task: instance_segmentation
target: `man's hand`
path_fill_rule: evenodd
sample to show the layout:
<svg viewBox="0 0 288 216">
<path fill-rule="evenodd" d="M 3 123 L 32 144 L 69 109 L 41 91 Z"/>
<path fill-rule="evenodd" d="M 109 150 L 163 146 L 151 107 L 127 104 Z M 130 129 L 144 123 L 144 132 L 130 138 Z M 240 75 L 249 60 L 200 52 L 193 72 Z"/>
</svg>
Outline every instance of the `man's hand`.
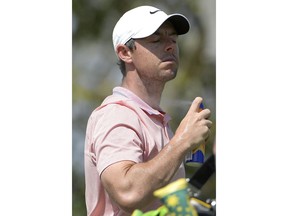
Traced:
<svg viewBox="0 0 288 216">
<path fill-rule="evenodd" d="M 209 118 L 211 113 L 209 109 L 203 109 L 203 110 L 199 112 L 200 108 L 200 104 L 202 103 L 203 99 L 200 97 L 196 97 L 192 104 L 191 105 L 189 110 L 177 129 L 174 137 L 177 141 L 188 145 L 189 150 L 193 150 L 197 148 L 200 144 L 205 142 L 208 138 L 210 134 L 210 127 L 212 126 L 212 122 L 207 118 Z"/>
</svg>

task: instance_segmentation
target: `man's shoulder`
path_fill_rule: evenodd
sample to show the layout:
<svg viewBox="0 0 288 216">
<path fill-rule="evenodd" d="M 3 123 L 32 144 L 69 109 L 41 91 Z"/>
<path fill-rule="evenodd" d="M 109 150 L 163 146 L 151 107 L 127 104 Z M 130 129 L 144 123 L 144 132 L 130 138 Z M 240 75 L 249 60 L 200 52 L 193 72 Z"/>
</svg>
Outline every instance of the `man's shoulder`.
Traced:
<svg viewBox="0 0 288 216">
<path fill-rule="evenodd" d="M 97 108 L 92 112 L 91 117 L 92 118 L 97 121 L 101 121 L 118 122 L 130 122 L 132 123 L 134 121 L 138 122 L 139 116 L 139 108 L 138 108 L 134 106 L 133 108 L 133 103 L 126 101 L 114 101 L 116 102 L 112 102 L 103 104 Z"/>
</svg>

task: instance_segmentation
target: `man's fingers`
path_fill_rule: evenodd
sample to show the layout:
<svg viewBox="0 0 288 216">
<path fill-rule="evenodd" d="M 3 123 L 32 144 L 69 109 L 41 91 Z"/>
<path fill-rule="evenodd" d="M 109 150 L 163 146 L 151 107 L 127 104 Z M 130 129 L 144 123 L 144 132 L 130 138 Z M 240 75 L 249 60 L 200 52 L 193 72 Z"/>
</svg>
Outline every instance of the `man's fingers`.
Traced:
<svg viewBox="0 0 288 216">
<path fill-rule="evenodd" d="M 210 117 L 211 113 L 212 112 L 208 109 L 205 109 L 201 111 L 201 116 L 202 114 L 203 118 L 208 119 Z"/>
<path fill-rule="evenodd" d="M 189 109 L 188 114 L 190 113 L 199 112 L 199 109 L 201 104 L 203 100 L 201 97 L 196 97 L 193 101 Z"/>
<path fill-rule="evenodd" d="M 205 123 L 206 126 L 210 129 L 212 126 L 213 125 L 212 121 L 208 120 L 206 120 Z"/>
</svg>

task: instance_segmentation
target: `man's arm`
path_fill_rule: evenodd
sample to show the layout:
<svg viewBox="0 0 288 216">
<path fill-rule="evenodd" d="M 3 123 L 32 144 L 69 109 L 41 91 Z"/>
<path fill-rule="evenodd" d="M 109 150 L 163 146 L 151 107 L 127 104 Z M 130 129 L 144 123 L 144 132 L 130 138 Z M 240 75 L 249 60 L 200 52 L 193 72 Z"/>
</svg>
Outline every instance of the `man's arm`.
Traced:
<svg viewBox="0 0 288 216">
<path fill-rule="evenodd" d="M 137 209 L 141 209 L 149 204 L 154 199 L 153 194 L 154 191 L 168 184 L 178 169 L 186 154 L 193 149 L 197 148 L 209 135 L 209 129 L 211 126 L 212 122 L 206 119 L 210 116 L 210 112 L 208 108 L 198 113 L 198 109 L 202 100 L 201 98 L 196 98 L 192 104 L 187 114 L 180 124 L 174 136 L 168 144 L 160 151 L 158 155 L 148 162 L 141 163 L 137 163 L 130 161 L 123 161 L 115 163 L 107 167 L 101 174 L 101 181 L 112 199 L 125 211 L 130 213 Z"/>
</svg>

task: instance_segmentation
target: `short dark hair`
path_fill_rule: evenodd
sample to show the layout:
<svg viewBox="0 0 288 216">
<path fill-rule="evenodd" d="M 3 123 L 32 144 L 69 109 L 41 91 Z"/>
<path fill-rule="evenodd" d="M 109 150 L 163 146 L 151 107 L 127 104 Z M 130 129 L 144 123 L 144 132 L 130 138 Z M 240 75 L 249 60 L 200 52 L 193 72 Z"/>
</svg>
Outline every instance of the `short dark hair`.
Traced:
<svg viewBox="0 0 288 216">
<path fill-rule="evenodd" d="M 118 59 L 117 65 L 118 65 L 123 76 L 124 78 L 126 75 L 126 71 L 125 62 L 120 59 Z M 135 41 L 134 39 L 130 39 L 129 41 L 124 44 L 133 52 L 134 49 L 136 49 L 135 45 Z"/>
</svg>

